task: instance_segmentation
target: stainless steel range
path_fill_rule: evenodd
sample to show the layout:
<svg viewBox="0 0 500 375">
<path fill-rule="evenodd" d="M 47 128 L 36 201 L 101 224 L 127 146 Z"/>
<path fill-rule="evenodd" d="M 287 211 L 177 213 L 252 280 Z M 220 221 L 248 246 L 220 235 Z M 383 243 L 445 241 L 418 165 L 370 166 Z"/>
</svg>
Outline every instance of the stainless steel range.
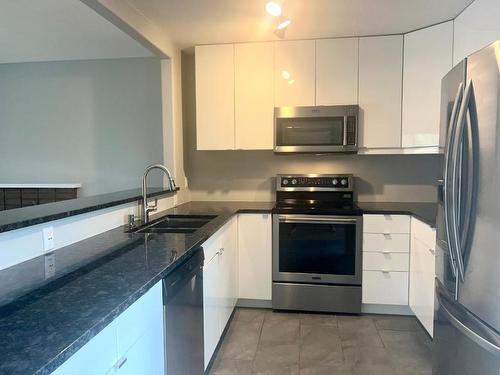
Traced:
<svg viewBox="0 0 500 375">
<path fill-rule="evenodd" d="M 327 312 L 361 313 L 362 245 L 362 212 L 353 202 L 353 175 L 278 175 L 276 179 L 276 205 L 273 211 L 273 292 L 272 301 L 273 309 Z"/>
</svg>

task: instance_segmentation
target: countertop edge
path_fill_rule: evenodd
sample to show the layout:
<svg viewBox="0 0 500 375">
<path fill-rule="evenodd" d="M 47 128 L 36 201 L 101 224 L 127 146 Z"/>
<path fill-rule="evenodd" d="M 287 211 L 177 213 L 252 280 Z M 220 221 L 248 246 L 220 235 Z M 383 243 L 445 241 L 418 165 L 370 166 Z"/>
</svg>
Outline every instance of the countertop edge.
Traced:
<svg viewBox="0 0 500 375">
<path fill-rule="evenodd" d="M 103 203 L 98 203 L 78 208 L 62 210 L 61 212 L 44 215 L 37 217 L 27 218 L 23 220 L 15 221 L 6 224 L 0 225 L 0 233 L 4 233 L 10 231 L 40 224 L 51 221 L 53 221 L 78 215 L 91 212 L 113 207 L 132 202 L 141 200 L 143 195 L 133 195 L 133 196 L 110 201 Z M 163 195 L 174 194 L 179 190 L 178 186 L 175 190 L 167 190 L 167 189 L 154 192 L 148 194 L 148 197 L 155 197 Z M 71 203 L 68 201 L 55 202 L 58 203 Z M 40 206 L 32 206 L 36 208 Z M 80 198 L 76 198 L 77 201 Z M 8 212 L 7 210 L 2 212 Z"/>
</svg>

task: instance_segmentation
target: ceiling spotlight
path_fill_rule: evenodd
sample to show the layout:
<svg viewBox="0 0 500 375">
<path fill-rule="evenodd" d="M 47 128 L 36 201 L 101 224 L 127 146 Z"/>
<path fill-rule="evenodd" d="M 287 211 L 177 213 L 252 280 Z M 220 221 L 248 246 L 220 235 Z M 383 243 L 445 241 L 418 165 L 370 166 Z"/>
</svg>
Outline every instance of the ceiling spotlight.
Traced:
<svg viewBox="0 0 500 375">
<path fill-rule="evenodd" d="M 291 20 L 289 19 L 284 19 L 282 20 L 281 20 L 277 27 L 277 30 L 282 30 L 286 28 L 291 24 Z"/>
<path fill-rule="evenodd" d="M 291 77 L 290 73 L 286 70 L 282 70 L 281 73 L 282 78 L 288 81 Z"/>
<path fill-rule="evenodd" d="M 266 4 L 266 10 L 271 16 L 278 17 L 282 14 L 282 10 L 280 5 L 277 2 L 271 1 Z"/>
</svg>

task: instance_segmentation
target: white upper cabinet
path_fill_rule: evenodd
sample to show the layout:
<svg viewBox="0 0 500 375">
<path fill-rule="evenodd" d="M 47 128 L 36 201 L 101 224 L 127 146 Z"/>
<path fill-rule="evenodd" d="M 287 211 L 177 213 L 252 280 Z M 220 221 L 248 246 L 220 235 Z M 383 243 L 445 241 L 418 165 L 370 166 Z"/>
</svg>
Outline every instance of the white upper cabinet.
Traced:
<svg viewBox="0 0 500 375">
<path fill-rule="evenodd" d="M 359 40 L 359 104 L 360 108 L 359 135 L 359 143 L 361 147 L 370 148 L 399 148 L 401 144 L 401 106 L 402 84 L 403 35 L 395 36 L 366 37 Z"/>
<path fill-rule="evenodd" d="M 466 8 L 454 21 L 454 55 L 453 62 L 455 64 L 474 52 L 488 45 L 494 41 L 500 38 L 500 2 L 497 0 L 476 0 Z"/>
<path fill-rule="evenodd" d="M 439 146 L 441 79 L 452 68 L 453 23 L 451 21 L 404 35 L 404 56 L 402 136 L 402 147 Z"/>
<path fill-rule="evenodd" d="M 273 79 L 274 45 L 271 41 L 266 43 L 250 43 L 238 44 L 234 45 L 235 71 L 235 149 L 273 149 L 273 134 L 274 88 Z"/>
<path fill-rule="evenodd" d="M 195 50 L 196 58 L 196 110 L 197 150 L 217 150 L 234 149 L 234 46 L 230 44 L 220 45 L 197 46 Z"/>
<path fill-rule="evenodd" d="M 316 41 L 316 105 L 350 105 L 358 103 L 358 48 L 359 38 L 341 38 L 337 39 L 324 39 Z"/>
<path fill-rule="evenodd" d="M 285 41 L 275 42 L 274 46 L 275 50 L 274 67 L 274 103 L 275 107 L 290 106 L 311 106 L 315 105 L 315 40 L 305 40 L 303 41 Z"/>
</svg>

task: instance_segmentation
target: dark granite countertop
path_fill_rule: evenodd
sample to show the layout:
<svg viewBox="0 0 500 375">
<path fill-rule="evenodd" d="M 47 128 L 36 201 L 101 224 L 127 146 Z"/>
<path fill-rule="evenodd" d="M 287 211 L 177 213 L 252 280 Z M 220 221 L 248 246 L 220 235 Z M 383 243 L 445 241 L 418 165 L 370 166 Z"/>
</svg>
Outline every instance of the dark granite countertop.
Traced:
<svg viewBox="0 0 500 375">
<path fill-rule="evenodd" d="M 73 199 L 57 202 L 3 211 L 0 211 L 0 233 L 64 218 L 111 207 L 139 200 L 143 197 L 141 189 L 131 189 L 110 193 Z M 148 196 L 151 197 L 168 194 L 172 194 L 173 192 L 164 188 L 148 188 Z"/>
<path fill-rule="evenodd" d="M 61 249 L 58 254 L 68 253 L 89 254 L 90 263 L 85 264 L 85 259 L 79 259 L 82 265 L 75 270 L 27 294 L 0 308 L 0 374 L 49 374 L 112 321 L 122 312 L 155 284 L 198 250 L 200 245 L 228 221 L 235 213 L 269 213 L 274 204 L 269 202 L 190 202 L 156 215 L 152 219 L 167 214 L 217 214 L 216 218 L 192 234 L 151 234 L 125 233 L 124 228 L 120 227 Z M 96 247 L 100 249 L 100 257 L 96 252 Z"/>
<path fill-rule="evenodd" d="M 63 263 L 77 253 L 79 265 L 65 266 L 70 272 L 0 308 L 0 374 L 49 374 L 92 338 L 155 284 L 200 249 L 200 245 L 220 228 L 236 213 L 271 213 L 274 202 L 189 202 L 155 215 L 153 219 L 169 214 L 217 214 L 216 218 L 192 234 L 151 234 L 125 233 L 124 228 L 120 227 L 71 245 L 58 251 Z M 358 202 L 364 213 L 384 213 L 413 215 L 431 225 L 435 225 L 436 203 L 380 203 Z M 18 267 L 22 271 L 23 263 L 12 268 Z M 56 256 L 56 268 L 59 261 Z"/>
<path fill-rule="evenodd" d="M 366 214 L 404 214 L 413 216 L 434 228 L 436 227 L 436 219 L 438 204 L 434 203 L 392 202 L 357 202 L 358 207 Z"/>
</svg>

